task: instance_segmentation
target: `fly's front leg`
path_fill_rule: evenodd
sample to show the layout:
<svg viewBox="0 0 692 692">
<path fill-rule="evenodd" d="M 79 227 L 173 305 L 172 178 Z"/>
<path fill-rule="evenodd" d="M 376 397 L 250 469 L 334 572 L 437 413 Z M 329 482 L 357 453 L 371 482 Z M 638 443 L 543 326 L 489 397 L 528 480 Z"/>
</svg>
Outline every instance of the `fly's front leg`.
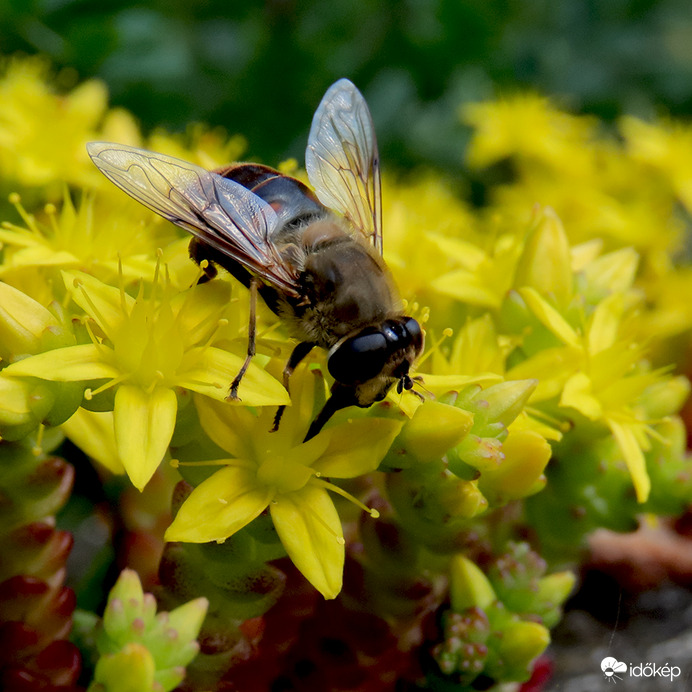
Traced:
<svg viewBox="0 0 692 692">
<path fill-rule="evenodd" d="M 256 307 L 259 282 L 257 278 L 253 277 L 250 282 L 249 288 L 250 292 L 250 308 L 248 334 L 248 341 L 247 354 L 244 362 L 240 370 L 231 385 L 230 392 L 227 398 L 231 400 L 241 400 L 238 396 L 238 388 L 242 379 L 245 374 L 256 351 Z"/>
<path fill-rule="evenodd" d="M 289 393 L 289 380 L 295 369 L 313 348 L 315 344 L 308 342 L 301 342 L 293 350 L 283 370 L 283 385 Z M 277 431 L 286 406 L 282 405 L 278 407 L 271 432 Z"/>
</svg>

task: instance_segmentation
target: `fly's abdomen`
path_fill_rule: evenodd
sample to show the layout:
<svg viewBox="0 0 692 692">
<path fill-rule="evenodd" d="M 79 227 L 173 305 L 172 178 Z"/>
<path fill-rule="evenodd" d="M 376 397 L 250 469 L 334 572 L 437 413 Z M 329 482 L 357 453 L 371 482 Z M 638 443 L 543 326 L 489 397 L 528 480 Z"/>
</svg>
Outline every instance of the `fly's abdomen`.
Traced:
<svg viewBox="0 0 692 692">
<path fill-rule="evenodd" d="M 315 220 L 326 216 L 331 212 L 321 204 L 313 192 L 299 180 L 282 174 L 273 168 L 259 164 L 243 163 L 233 165 L 216 171 L 217 173 L 242 185 L 272 206 L 280 220 L 275 235 L 287 234 L 296 228 L 306 225 Z"/>
</svg>

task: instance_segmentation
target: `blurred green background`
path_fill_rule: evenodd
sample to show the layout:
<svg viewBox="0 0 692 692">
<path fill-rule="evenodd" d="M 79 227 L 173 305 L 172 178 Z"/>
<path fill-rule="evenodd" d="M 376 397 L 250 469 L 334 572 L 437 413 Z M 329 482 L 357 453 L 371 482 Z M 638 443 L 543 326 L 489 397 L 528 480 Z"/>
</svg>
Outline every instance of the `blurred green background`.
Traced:
<svg viewBox="0 0 692 692">
<path fill-rule="evenodd" d="M 158 124 L 177 132 L 193 121 L 201 121 L 245 135 L 250 143 L 248 157 L 272 164 L 292 155 L 301 161 L 311 116 L 326 87 L 338 77 L 349 76 L 364 92 L 373 112 L 384 165 L 409 169 L 417 164 L 433 165 L 454 177 L 461 173 L 465 131 L 458 118 L 458 104 L 528 87 L 555 97 L 560 105 L 576 112 L 592 112 L 610 121 L 624 111 L 649 118 L 662 112 L 684 117 L 692 112 L 692 0 L 156 0 L 146 3 L 117 0 L 0 0 L 0 51 L 47 54 L 58 67 L 74 67 L 80 79 L 100 76 L 110 87 L 112 103 L 132 110 L 146 131 Z"/>
</svg>

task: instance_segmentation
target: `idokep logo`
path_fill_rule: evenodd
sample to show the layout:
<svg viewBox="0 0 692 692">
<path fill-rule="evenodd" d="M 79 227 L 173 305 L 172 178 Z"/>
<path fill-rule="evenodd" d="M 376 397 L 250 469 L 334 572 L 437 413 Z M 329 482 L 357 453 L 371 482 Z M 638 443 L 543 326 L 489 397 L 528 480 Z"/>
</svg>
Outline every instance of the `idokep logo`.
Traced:
<svg viewBox="0 0 692 692">
<path fill-rule="evenodd" d="M 627 664 L 623 662 L 620 662 L 616 659 L 612 657 L 605 657 L 601 663 L 601 668 L 606 679 L 610 682 L 616 682 L 623 679 L 622 675 L 627 672 Z"/>
<path fill-rule="evenodd" d="M 636 678 L 652 678 L 656 677 L 667 678 L 672 682 L 682 673 L 680 667 L 666 664 L 662 666 L 650 662 L 627 665 L 613 657 L 606 657 L 601 662 L 601 669 L 607 681 L 614 683 L 622 680 L 626 676 Z"/>
</svg>

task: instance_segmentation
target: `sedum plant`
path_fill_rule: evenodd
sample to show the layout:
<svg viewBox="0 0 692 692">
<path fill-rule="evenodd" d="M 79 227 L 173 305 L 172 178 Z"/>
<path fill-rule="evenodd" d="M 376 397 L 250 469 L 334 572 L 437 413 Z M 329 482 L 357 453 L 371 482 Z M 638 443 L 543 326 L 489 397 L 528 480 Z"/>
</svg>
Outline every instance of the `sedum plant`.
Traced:
<svg viewBox="0 0 692 692">
<path fill-rule="evenodd" d="M 601 131 L 596 121 L 559 112 L 547 99 L 522 96 L 463 107 L 461 117 L 473 128 L 466 162 L 486 201 L 475 207 L 430 172 L 405 181 L 386 174 L 382 185 L 386 257 L 412 313 L 426 330 L 426 349 L 416 366 L 424 396 L 395 392 L 369 409 L 344 409 L 308 443 L 302 440 L 331 386 L 324 355 L 314 351 L 295 372 L 288 397 L 281 371 L 292 347 L 273 314 L 260 310 L 256 356 L 241 384 L 239 402 L 226 401 L 227 388 L 242 364 L 247 342 L 248 292 L 226 275 L 205 283 L 177 229 L 127 199 L 93 168 L 83 147 L 89 139 L 111 140 L 159 150 L 212 169 L 244 155 L 244 140 L 198 126 L 179 138 L 160 131 L 145 138 L 128 112 L 108 108 L 104 86 L 92 81 L 58 94 L 46 65 L 35 59 L 5 59 L 1 76 L 0 165 L 2 263 L 0 269 L 0 436 L 3 544 L 16 557 L 2 570 L 2 632 L 37 629 L 36 604 L 66 603 L 37 646 L 18 647 L 0 668 L 3 681 L 14 680 L 22 669 L 36 675 L 52 650 L 54 689 L 75 689 L 79 678 L 89 690 L 152 689 L 392 689 L 396 679 L 430 690 L 515 689 L 548 645 L 590 533 L 599 528 L 633 531 L 640 518 L 679 514 L 692 498 L 692 482 L 680 411 L 689 391 L 683 360 L 692 317 L 685 295 L 692 277 L 683 249 L 690 210 L 686 124 L 623 119 L 618 137 Z M 74 474 L 103 502 L 82 512 L 108 526 L 117 565 L 137 565 L 150 596 L 132 571 L 123 572 L 100 619 L 97 605 L 109 591 L 108 568 L 74 585 L 79 606 L 76 617 L 65 565 L 71 539 L 62 522 Z M 40 580 L 42 600 L 22 608 L 31 579 Z M 36 151 L 35 132 L 59 145 Z M 288 405 L 278 430 L 271 433 L 278 406 Z M 280 170 L 302 178 L 295 161 Z"/>
</svg>

